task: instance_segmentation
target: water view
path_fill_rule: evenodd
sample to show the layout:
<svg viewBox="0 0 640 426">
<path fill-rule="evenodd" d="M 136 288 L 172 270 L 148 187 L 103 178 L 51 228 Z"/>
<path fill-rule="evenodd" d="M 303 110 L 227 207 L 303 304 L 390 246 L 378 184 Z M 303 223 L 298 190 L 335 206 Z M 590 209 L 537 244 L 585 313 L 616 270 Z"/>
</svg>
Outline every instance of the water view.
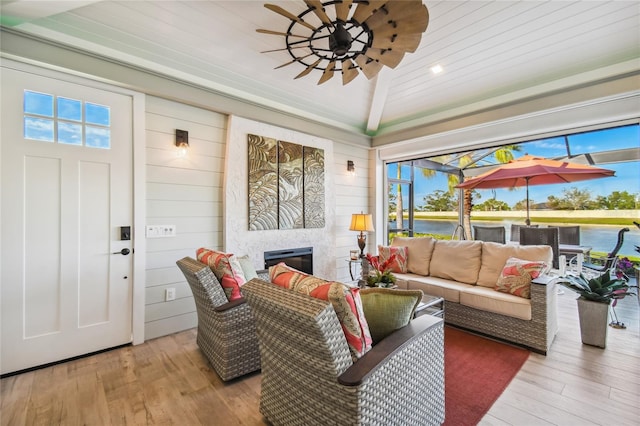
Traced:
<svg viewBox="0 0 640 426">
<path fill-rule="evenodd" d="M 586 225 L 580 224 L 581 233 L 580 237 L 581 245 L 592 247 L 592 251 L 609 253 L 616 244 L 618 231 L 624 226 L 616 225 Z M 441 220 L 415 220 L 415 228 L 414 232 L 421 233 L 438 234 L 451 236 L 457 225 L 457 221 Z M 629 226 L 630 231 L 625 234 L 624 243 L 622 248 L 619 253 L 620 256 L 630 255 L 637 256 L 638 254 L 635 250 L 635 245 L 640 246 L 640 231 L 637 227 Z M 510 230 L 511 222 L 481 221 L 474 220 L 471 224 L 489 226 L 499 226 L 500 224 L 506 227 L 506 239 L 510 240 Z M 390 222 L 390 227 L 395 227 L 394 222 Z M 561 225 L 570 225 L 570 223 L 564 223 Z"/>
</svg>

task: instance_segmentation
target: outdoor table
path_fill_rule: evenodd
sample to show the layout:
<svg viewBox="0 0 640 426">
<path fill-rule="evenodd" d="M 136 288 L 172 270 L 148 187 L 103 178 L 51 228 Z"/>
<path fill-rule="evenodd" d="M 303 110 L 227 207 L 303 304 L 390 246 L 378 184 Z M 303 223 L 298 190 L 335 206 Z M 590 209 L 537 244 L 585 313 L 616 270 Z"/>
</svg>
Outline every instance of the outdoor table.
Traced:
<svg viewBox="0 0 640 426">
<path fill-rule="evenodd" d="M 569 259 L 579 254 L 583 254 L 585 260 L 589 259 L 592 247 L 579 245 L 559 244 L 558 247 L 559 255 L 565 255 Z"/>
</svg>

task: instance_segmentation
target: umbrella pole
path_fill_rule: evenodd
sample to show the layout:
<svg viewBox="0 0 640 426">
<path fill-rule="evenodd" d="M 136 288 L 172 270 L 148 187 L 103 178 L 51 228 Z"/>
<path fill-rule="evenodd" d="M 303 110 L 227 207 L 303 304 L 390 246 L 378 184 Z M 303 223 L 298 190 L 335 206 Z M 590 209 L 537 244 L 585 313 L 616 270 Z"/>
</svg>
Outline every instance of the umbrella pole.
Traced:
<svg viewBox="0 0 640 426">
<path fill-rule="evenodd" d="M 530 226 L 531 221 L 530 223 L 529 208 L 529 178 L 527 177 L 525 178 L 526 182 L 526 201 L 527 217 L 525 222 L 526 226 Z"/>
</svg>

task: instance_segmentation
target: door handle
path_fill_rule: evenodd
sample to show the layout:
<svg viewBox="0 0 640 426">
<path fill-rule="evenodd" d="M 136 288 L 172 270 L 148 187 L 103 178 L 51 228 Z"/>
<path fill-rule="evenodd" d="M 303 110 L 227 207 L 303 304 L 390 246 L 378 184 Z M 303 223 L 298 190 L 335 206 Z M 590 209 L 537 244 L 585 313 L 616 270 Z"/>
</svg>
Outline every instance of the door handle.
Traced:
<svg viewBox="0 0 640 426">
<path fill-rule="evenodd" d="M 120 254 L 125 256 L 129 254 L 130 252 L 131 251 L 127 248 L 123 248 L 122 250 L 117 252 L 113 252 L 112 254 Z"/>
</svg>

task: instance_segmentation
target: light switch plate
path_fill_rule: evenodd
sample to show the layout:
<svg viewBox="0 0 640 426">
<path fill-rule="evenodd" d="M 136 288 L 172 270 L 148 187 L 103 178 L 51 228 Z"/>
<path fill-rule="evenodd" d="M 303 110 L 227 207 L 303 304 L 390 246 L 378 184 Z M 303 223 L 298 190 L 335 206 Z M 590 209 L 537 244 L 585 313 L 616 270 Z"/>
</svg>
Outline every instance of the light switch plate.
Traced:
<svg viewBox="0 0 640 426">
<path fill-rule="evenodd" d="M 176 225 L 146 225 L 146 238 L 154 238 L 175 237 L 176 235 Z"/>
</svg>

